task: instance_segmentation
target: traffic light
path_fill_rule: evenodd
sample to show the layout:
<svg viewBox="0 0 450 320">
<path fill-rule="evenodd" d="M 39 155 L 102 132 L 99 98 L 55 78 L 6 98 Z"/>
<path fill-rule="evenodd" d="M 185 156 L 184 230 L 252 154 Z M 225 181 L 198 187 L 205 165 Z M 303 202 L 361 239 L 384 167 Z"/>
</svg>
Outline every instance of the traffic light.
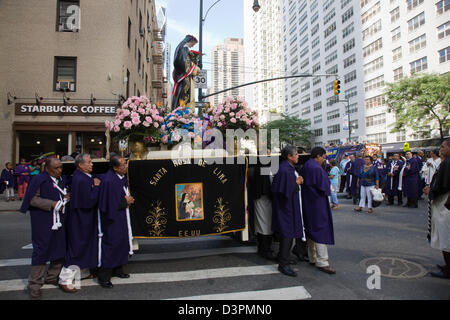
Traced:
<svg viewBox="0 0 450 320">
<path fill-rule="evenodd" d="M 340 80 L 334 80 L 334 95 L 339 95 L 341 91 L 340 90 Z"/>
</svg>

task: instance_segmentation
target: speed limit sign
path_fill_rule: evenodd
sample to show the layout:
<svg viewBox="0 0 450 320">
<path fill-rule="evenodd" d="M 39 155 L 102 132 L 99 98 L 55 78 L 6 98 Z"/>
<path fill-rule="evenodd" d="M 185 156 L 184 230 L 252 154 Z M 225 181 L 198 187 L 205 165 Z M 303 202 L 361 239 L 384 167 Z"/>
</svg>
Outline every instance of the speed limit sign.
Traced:
<svg viewBox="0 0 450 320">
<path fill-rule="evenodd" d="M 195 83 L 195 87 L 201 89 L 206 89 L 208 88 L 207 83 L 207 74 L 206 70 L 201 70 L 198 76 L 194 78 Z"/>
</svg>

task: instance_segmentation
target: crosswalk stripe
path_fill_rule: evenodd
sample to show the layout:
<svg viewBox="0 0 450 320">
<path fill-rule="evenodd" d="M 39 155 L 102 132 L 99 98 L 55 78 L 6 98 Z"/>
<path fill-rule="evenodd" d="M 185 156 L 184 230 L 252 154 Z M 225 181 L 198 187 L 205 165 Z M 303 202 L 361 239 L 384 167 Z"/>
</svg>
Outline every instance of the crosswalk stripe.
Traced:
<svg viewBox="0 0 450 320">
<path fill-rule="evenodd" d="M 24 258 L 22 259 L 8 259 L 0 260 L 0 267 L 5 267 L 18 266 L 31 265 L 31 259 L 29 258 Z"/>
<path fill-rule="evenodd" d="M 297 287 L 292 287 L 276 289 L 239 292 L 227 293 L 204 295 L 167 299 L 168 300 L 216 300 L 226 301 L 233 300 L 295 300 L 310 299 L 311 296 L 307 290 L 302 286 L 295 286 Z"/>
<path fill-rule="evenodd" d="M 264 265 L 262 266 L 234 267 L 198 270 L 175 272 L 151 273 L 131 274 L 131 277 L 127 279 L 123 279 L 113 278 L 111 282 L 115 285 L 134 284 L 156 283 L 184 281 L 201 280 L 216 278 L 227 278 L 236 277 L 275 274 L 280 272 L 277 269 L 277 265 Z M 6 280 L 0 281 L 0 292 L 15 291 L 23 290 L 27 284 L 27 279 L 17 279 L 13 280 Z M 91 286 L 98 286 L 97 282 L 89 279 L 89 280 L 81 280 L 81 288 Z M 50 285 L 44 285 L 42 289 L 51 289 L 56 287 Z"/>
</svg>

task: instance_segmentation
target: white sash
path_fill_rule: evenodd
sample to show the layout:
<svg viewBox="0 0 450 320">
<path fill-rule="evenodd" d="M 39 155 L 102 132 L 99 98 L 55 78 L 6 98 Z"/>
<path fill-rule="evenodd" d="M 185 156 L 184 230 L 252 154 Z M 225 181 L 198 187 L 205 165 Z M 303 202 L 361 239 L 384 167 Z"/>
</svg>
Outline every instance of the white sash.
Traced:
<svg viewBox="0 0 450 320">
<path fill-rule="evenodd" d="M 400 172 L 399 177 L 399 183 L 398 190 L 401 191 L 402 191 L 403 174 L 405 168 L 406 168 L 407 163 L 406 159 L 404 163 L 404 164 Z"/>
<path fill-rule="evenodd" d="M 128 207 L 127 206 L 126 211 L 127 224 L 128 230 L 129 242 L 130 252 L 129 250 L 129 255 L 133 255 L 134 254 L 133 249 L 132 239 L 133 239 L 131 226 L 130 217 L 130 212 Z M 124 186 L 123 188 L 125 192 L 126 196 L 129 196 L 129 190 L 128 188 Z"/>
<path fill-rule="evenodd" d="M 57 230 L 62 227 L 61 221 L 60 218 L 60 210 L 62 206 L 63 208 L 62 212 L 64 215 L 65 211 L 65 205 L 66 205 L 68 201 L 67 199 L 62 197 L 61 194 L 66 197 L 67 193 L 66 187 L 62 190 L 56 183 L 53 183 L 53 186 L 60 192 L 59 197 L 60 195 L 60 201 L 58 201 L 53 210 L 53 224 L 51 229 L 53 230 Z"/>
<path fill-rule="evenodd" d="M 102 264 L 101 262 L 102 252 L 101 247 L 102 249 L 102 240 L 103 234 L 101 226 L 101 218 L 100 209 L 98 209 L 98 267 L 100 268 Z"/>
<path fill-rule="evenodd" d="M 302 207 L 301 187 L 301 185 L 299 185 L 299 192 L 300 210 L 302 226 L 302 241 L 306 241 L 305 230 L 304 222 L 303 218 Z M 299 177 L 298 173 L 295 171 L 294 170 L 297 179 Z"/>
<path fill-rule="evenodd" d="M 390 173 L 393 174 L 394 166 L 396 165 L 396 161 L 392 161 L 391 164 L 391 168 Z M 394 176 L 391 176 L 390 179 L 391 184 L 390 189 L 391 191 L 393 187 L 393 180 Z"/>
</svg>

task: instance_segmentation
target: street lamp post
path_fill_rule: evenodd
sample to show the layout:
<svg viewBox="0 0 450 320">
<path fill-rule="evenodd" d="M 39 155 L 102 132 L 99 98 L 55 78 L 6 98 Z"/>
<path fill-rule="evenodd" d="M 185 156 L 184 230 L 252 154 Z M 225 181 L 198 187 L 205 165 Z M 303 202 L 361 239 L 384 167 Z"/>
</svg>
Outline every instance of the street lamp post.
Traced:
<svg viewBox="0 0 450 320">
<path fill-rule="evenodd" d="M 209 12 L 220 0 L 215 1 L 208 9 L 206 12 L 205 16 L 203 18 L 203 0 L 200 0 L 200 4 L 199 25 L 199 53 L 200 51 L 199 63 L 198 67 L 203 70 L 203 65 L 202 61 L 203 57 L 203 25 Z M 260 8 L 259 2 L 258 0 L 254 0 L 254 2 L 252 8 L 255 12 L 258 12 Z M 203 100 L 203 93 L 201 88 L 199 88 L 198 91 L 198 100 L 201 101 Z"/>
</svg>

